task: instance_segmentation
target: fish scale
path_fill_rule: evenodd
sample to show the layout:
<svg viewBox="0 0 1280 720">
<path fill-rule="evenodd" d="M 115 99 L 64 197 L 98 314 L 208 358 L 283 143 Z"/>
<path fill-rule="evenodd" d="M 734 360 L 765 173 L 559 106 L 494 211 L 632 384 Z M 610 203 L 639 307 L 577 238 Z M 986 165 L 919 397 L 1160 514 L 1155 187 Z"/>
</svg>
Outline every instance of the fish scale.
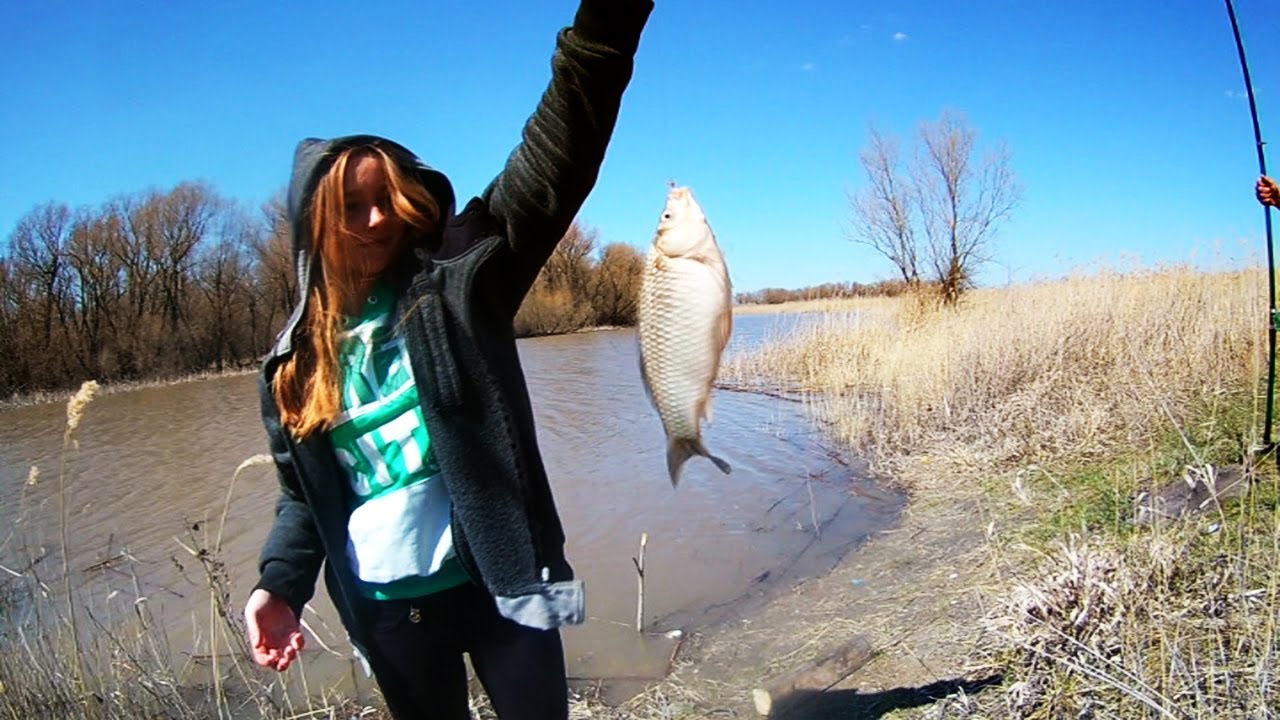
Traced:
<svg viewBox="0 0 1280 720">
<path fill-rule="evenodd" d="M 650 358 L 646 371 L 659 414 L 671 434 L 684 437 L 698 434 L 698 416 L 680 407 L 679 399 L 697 396 L 707 384 L 714 381 L 711 366 L 697 342 L 686 341 L 690 338 L 713 337 L 718 320 L 703 308 L 689 307 L 689 298 L 698 298 L 698 286 L 707 280 L 701 276 L 710 274 L 710 270 L 697 261 L 678 259 L 664 259 L 669 270 L 662 272 L 655 267 L 655 257 L 651 256 L 646 267 L 646 280 L 654 290 L 644 298 L 646 315 L 671 317 L 671 321 L 653 324 L 645 338 L 651 349 Z"/>
<path fill-rule="evenodd" d="M 695 455 L 705 456 L 724 472 L 730 472 L 729 464 L 709 453 L 701 440 L 701 419 L 709 413 L 709 397 L 728 336 L 731 291 L 725 263 L 700 207 L 686 188 L 672 188 L 654 244 L 646 260 L 638 309 L 641 367 L 647 391 L 659 415 L 668 439 L 667 463 L 672 484 L 676 486 L 684 461 Z"/>
</svg>

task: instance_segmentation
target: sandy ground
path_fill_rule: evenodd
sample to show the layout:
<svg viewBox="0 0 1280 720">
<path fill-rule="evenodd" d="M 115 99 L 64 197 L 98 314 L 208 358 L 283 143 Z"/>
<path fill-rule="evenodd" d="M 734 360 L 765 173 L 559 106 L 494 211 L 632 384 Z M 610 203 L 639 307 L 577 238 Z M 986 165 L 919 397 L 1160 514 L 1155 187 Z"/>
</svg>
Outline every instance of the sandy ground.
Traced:
<svg viewBox="0 0 1280 720">
<path fill-rule="evenodd" d="M 973 694 L 998 681 L 975 652 L 982 607 L 978 588 L 992 581 L 992 566 L 986 548 L 987 521 L 976 491 L 948 490 L 946 495 L 926 494 L 918 488 L 896 528 L 875 535 L 831 573 L 777 591 L 769 603 L 745 616 L 693 634 L 684 644 L 672 676 L 622 707 L 637 717 L 757 717 L 750 691 L 784 672 L 831 653 L 857 635 L 868 637 L 876 654 L 871 661 L 824 693 L 800 694 L 773 712 L 776 718 L 896 718 L 920 716 L 939 699 L 959 693 Z"/>
</svg>

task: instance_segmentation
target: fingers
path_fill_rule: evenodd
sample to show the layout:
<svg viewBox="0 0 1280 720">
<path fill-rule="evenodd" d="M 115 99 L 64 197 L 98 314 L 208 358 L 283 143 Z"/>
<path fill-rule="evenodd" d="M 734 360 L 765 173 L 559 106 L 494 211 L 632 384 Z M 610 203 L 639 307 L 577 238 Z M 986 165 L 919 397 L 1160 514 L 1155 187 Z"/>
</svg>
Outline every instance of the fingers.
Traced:
<svg viewBox="0 0 1280 720">
<path fill-rule="evenodd" d="M 252 647 L 253 661 L 263 667 L 268 667 L 283 672 L 295 661 L 299 658 L 301 650 L 301 643 L 292 643 L 282 648 L 268 648 L 257 646 Z"/>
<path fill-rule="evenodd" d="M 1255 193 L 1259 202 L 1265 205 L 1280 206 L 1280 186 L 1272 178 L 1265 176 L 1261 176 L 1257 182 L 1255 189 Z"/>
<path fill-rule="evenodd" d="M 270 666 L 283 673 L 283 671 L 288 670 L 290 665 L 302 655 L 302 646 L 307 643 L 302 638 L 302 633 L 294 633 L 287 644 L 277 652 Z"/>
<path fill-rule="evenodd" d="M 263 667 L 275 667 L 279 658 L 278 652 L 273 649 L 269 649 L 259 645 L 255 645 L 251 647 L 254 662 Z"/>
<path fill-rule="evenodd" d="M 305 639 L 303 634 L 298 631 L 291 633 L 285 646 L 281 651 L 280 656 L 280 662 L 277 667 L 278 670 L 283 671 L 287 669 L 291 663 L 300 657 L 301 652 L 305 645 Z"/>
<path fill-rule="evenodd" d="M 300 657 L 301 652 L 305 646 L 305 638 L 301 632 L 293 632 L 286 641 L 279 644 L 273 643 L 269 645 L 265 640 L 251 645 L 254 662 L 261 666 L 271 668 L 281 672 L 287 670 L 290 665 Z"/>
</svg>

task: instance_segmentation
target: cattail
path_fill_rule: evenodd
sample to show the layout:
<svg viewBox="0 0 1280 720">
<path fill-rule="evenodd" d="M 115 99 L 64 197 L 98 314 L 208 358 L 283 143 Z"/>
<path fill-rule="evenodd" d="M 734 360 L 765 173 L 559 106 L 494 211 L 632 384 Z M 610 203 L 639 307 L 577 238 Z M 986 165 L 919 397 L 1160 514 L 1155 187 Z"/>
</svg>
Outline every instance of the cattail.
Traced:
<svg viewBox="0 0 1280 720">
<path fill-rule="evenodd" d="M 71 398 L 67 406 L 67 437 L 71 436 L 79 426 L 84 410 L 92 401 L 99 387 L 98 383 L 92 379 L 83 383 L 80 388 Z"/>
<path fill-rule="evenodd" d="M 238 476 L 240 472 L 250 467 L 270 464 L 274 460 L 272 456 L 268 454 L 258 454 L 245 459 L 235 470 L 234 475 Z"/>
</svg>

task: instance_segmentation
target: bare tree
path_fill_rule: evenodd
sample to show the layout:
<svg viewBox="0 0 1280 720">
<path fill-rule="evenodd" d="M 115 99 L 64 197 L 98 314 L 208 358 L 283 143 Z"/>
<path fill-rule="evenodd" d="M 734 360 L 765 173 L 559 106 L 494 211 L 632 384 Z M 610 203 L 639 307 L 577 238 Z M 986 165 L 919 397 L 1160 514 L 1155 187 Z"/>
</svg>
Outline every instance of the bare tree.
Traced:
<svg viewBox="0 0 1280 720">
<path fill-rule="evenodd" d="M 129 326 L 138 323 L 153 308 L 152 297 L 155 293 L 159 271 L 158 264 L 161 229 L 157 210 L 158 195 L 153 193 L 149 196 L 125 196 L 112 201 L 103 211 L 103 217 L 112 216 L 116 223 L 110 228 L 99 228 L 111 237 L 104 245 L 123 272 L 123 287 L 127 300 Z"/>
<path fill-rule="evenodd" d="M 203 338 L 201 364 L 210 365 L 221 372 L 228 362 L 237 362 L 251 341 L 249 337 L 253 328 L 247 327 L 245 320 L 250 314 L 251 306 L 244 302 L 252 296 L 247 286 L 250 280 L 250 268 L 242 227 L 227 227 L 216 241 L 206 247 L 199 260 L 194 280 L 203 300 L 202 312 L 196 324 Z"/>
<path fill-rule="evenodd" d="M 66 264 L 66 253 L 71 227 L 71 212 L 65 205 L 49 203 L 35 208 L 20 220 L 11 238 L 14 279 L 20 283 L 28 284 L 30 293 L 39 305 L 40 340 L 43 347 L 49 350 L 55 321 L 65 308 L 68 275 Z"/>
<path fill-rule="evenodd" d="M 575 220 L 557 246 L 543 268 L 542 275 L 551 290 L 567 289 L 576 297 L 584 297 L 591 268 L 591 256 L 596 250 L 598 231 L 593 228 L 585 227 Z"/>
<path fill-rule="evenodd" d="M 958 113 L 947 110 L 934 122 L 921 123 L 918 136 L 919 143 L 909 168 L 903 167 L 897 139 L 872 129 L 860 159 L 870 185 L 849 197 L 853 215 L 852 239 L 872 247 L 894 263 L 908 286 L 926 280 L 937 285 L 945 302 L 952 304 L 971 286 L 976 269 L 991 259 L 990 246 L 996 230 L 1018 203 L 1023 191 L 1012 169 L 1010 152 L 1002 142 L 978 157 L 977 134 Z"/>
<path fill-rule="evenodd" d="M 891 261 L 898 269 L 904 282 L 910 285 L 918 284 L 920 280 L 918 249 L 912 218 L 913 192 L 910 178 L 902 171 L 898 140 L 893 137 L 886 137 L 873 127 L 870 131 L 868 145 L 860 154 L 860 161 L 869 179 L 869 187 L 849 196 L 854 222 L 852 239 L 871 247 Z"/>
<path fill-rule="evenodd" d="M 991 259 L 989 246 L 995 230 L 1020 200 L 1022 190 L 1011 168 L 1011 154 L 1003 143 L 983 154 L 981 160 L 975 160 L 977 133 L 956 113 L 945 111 L 937 122 L 922 124 L 920 130 L 921 148 L 915 163 L 916 197 L 928 246 L 929 262 L 933 278 L 938 284 L 947 303 L 954 303 L 971 284 L 975 268 Z"/>
<path fill-rule="evenodd" d="M 255 256 L 258 278 L 251 290 L 256 293 L 263 316 L 261 327 L 270 332 L 280 329 L 292 311 L 298 297 L 297 279 L 292 250 L 292 233 L 289 223 L 283 190 L 261 207 L 262 222 L 265 227 L 250 244 Z M 264 351 L 271 338 L 255 334 L 259 350 Z"/>
<path fill-rule="evenodd" d="M 125 219 L 114 205 L 108 205 L 101 214 L 93 215 L 86 212 L 75 220 L 68 250 L 68 260 L 74 276 L 75 322 L 72 350 L 81 373 L 97 378 L 106 378 L 117 370 L 116 362 L 107 357 L 118 358 L 119 354 L 110 345 L 125 342 L 134 335 L 124 327 L 132 328 L 134 318 L 127 305 L 127 269 L 119 252 L 126 234 Z"/>
<path fill-rule="evenodd" d="M 225 203 L 210 186 L 200 183 L 182 183 L 160 200 L 159 210 L 162 220 L 162 243 L 158 259 L 159 274 L 165 323 L 169 334 L 177 335 L 180 320 L 185 320 L 186 285 L 194 273 L 199 247 L 214 220 L 225 209 Z"/>
</svg>

